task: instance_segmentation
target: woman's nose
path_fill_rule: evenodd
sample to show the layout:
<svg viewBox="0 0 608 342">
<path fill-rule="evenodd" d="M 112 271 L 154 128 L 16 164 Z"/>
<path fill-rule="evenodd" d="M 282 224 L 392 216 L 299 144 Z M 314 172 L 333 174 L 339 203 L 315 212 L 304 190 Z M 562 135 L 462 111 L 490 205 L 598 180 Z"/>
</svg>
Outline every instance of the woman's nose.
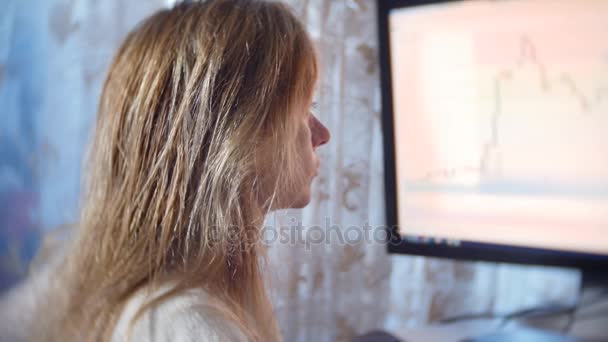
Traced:
<svg viewBox="0 0 608 342">
<path fill-rule="evenodd" d="M 330 133 L 327 127 L 320 122 L 314 115 L 311 121 L 313 121 L 312 130 L 312 143 L 315 148 L 323 145 L 329 142 L 330 138 Z"/>
</svg>

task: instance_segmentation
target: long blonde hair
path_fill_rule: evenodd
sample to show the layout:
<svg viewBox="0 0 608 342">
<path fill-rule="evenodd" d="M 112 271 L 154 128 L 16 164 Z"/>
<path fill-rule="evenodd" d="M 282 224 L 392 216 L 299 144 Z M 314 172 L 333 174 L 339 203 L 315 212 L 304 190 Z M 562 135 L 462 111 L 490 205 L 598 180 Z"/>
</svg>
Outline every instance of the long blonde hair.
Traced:
<svg viewBox="0 0 608 342">
<path fill-rule="evenodd" d="M 183 2 L 170 9 L 160 11 L 145 20 L 128 35 L 115 56 L 105 82 L 99 107 L 86 182 L 86 195 L 76 238 L 60 270 L 57 289 L 68 296 L 51 308 L 55 321 L 46 327 L 45 338 L 52 340 L 108 340 L 125 303 L 141 287 L 170 282 L 176 285 L 161 300 L 190 288 L 202 288 L 227 306 L 229 317 L 253 340 L 271 341 L 280 339 L 275 316 L 265 290 L 263 270 L 264 250 L 259 241 L 260 228 L 278 190 L 288 185 L 297 167 L 293 161 L 297 124 L 292 113 L 311 96 L 317 76 L 317 60 L 313 46 L 304 28 L 286 6 L 279 3 L 262 1 L 213 0 L 204 2 Z M 274 158 L 274 167 L 261 170 L 257 158 L 261 152 Z M 262 196 L 264 184 L 272 184 L 271 196 Z"/>
</svg>

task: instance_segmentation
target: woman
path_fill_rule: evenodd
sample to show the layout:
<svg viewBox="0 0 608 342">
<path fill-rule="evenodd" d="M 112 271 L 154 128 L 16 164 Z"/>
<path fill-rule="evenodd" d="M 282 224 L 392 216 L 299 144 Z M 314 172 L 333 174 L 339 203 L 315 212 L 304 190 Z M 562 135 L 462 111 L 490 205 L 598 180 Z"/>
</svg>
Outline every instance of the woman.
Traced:
<svg viewBox="0 0 608 342">
<path fill-rule="evenodd" d="M 48 321 L 34 332 L 32 339 L 58 341 L 208 341 L 281 340 L 276 321 L 264 286 L 262 266 L 265 250 L 259 242 L 264 215 L 274 209 L 303 207 L 310 201 L 310 187 L 319 163 L 314 150 L 329 141 L 329 131 L 309 112 L 317 76 L 317 58 L 311 41 L 298 19 L 282 4 L 259 1 L 215 0 L 203 2 L 185 2 L 152 15 L 128 35 L 111 64 L 101 97 L 89 167 L 86 197 L 77 236 L 59 270 L 54 289 L 37 322 Z"/>
</svg>

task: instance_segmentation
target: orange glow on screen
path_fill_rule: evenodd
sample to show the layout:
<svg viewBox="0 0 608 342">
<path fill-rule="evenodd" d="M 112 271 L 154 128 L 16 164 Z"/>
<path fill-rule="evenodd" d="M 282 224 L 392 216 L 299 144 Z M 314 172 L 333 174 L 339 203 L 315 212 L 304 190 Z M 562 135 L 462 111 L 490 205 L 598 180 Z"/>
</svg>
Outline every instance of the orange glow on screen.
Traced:
<svg viewBox="0 0 608 342">
<path fill-rule="evenodd" d="M 600 0 L 530 0 L 524 1 L 470 1 L 395 10 L 389 16 L 398 198 L 398 216 L 401 234 L 595 253 L 608 253 L 608 38 L 608 1 Z"/>
</svg>

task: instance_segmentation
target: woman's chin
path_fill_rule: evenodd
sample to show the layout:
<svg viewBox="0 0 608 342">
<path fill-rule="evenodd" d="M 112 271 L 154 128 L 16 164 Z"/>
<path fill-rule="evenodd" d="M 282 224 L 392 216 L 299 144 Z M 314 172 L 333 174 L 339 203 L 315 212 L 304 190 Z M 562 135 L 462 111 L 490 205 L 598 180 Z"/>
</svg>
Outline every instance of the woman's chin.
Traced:
<svg viewBox="0 0 608 342">
<path fill-rule="evenodd" d="M 284 207 L 286 208 L 293 209 L 300 209 L 306 207 L 311 201 L 311 190 L 310 186 L 305 186 L 304 189 L 296 194 L 288 201 Z"/>
<path fill-rule="evenodd" d="M 305 207 L 311 202 L 312 196 L 311 186 L 310 185 L 306 186 L 303 186 L 301 190 L 297 192 L 293 192 L 289 194 L 285 194 L 284 196 L 279 196 L 278 199 L 270 209 L 270 211 L 285 209 L 300 209 Z"/>
<path fill-rule="evenodd" d="M 311 199 L 311 194 L 310 189 L 308 189 L 302 193 L 298 197 L 290 206 L 290 208 L 295 209 L 300 209 L 305 207 L 310 203 Z"/>
</svg>

